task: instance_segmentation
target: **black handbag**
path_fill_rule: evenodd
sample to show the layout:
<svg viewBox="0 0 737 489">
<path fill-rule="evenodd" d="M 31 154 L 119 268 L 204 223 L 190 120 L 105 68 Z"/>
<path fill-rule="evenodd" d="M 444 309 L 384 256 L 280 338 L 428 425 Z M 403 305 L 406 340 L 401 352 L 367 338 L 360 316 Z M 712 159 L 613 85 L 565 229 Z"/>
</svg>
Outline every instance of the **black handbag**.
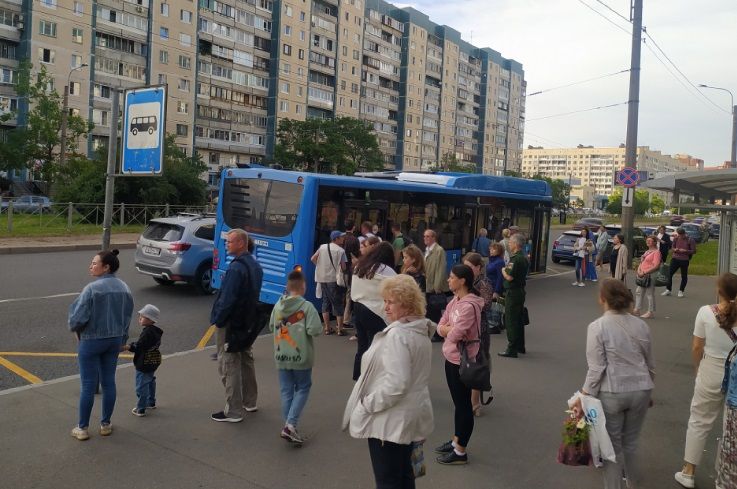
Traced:
<svg viewBox="0 0 737 489">
<path fill-rule="evenodd" d="M 468 355 L 467 346 L 474 343 L 480 343 L 480 340 L 473 340 L 466 342 L 459 342 L 460 358 L 460 363 L 459 374 L 461 382 L 468 388 L 481 391 L 481 404 L 487 405 L 494 399 L 491 393 L 485 403 L 483 400 L 483 392 L 491 392 L 492 388 L 490 380 L 491 370 L 489 358 L 483 348 L 480 348 L 474 360 L 471 360 Z M 481 334 L 479 325 L 479 335 Z"/>
<path fill-rule="evenodd" d="M 636 280 L 635 281 L 636 285 L 643 288 L 647 288 L 650 287 L 651 283 L 651 274 L 647 274 L 643 276 L 636 276 Z"/>
</svg>

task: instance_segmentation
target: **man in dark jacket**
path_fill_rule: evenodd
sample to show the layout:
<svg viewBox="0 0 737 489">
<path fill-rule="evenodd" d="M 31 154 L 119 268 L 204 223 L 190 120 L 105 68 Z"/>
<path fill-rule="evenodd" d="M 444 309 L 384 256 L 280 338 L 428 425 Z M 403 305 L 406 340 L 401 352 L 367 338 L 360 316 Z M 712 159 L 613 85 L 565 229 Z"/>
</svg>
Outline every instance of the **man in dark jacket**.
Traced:
<svg viewBox="0 0 737 489">
<path fill-rule="evenodd" d="M 212 419 L 219 422 L 229 422 L 234 423 L 242 421 L 244 411 L 251 412 L 257 411 L 257 387 L 252 350 L 251 348 L 263 325 L 257 312 L 263 274 L 262 268 L 248 251 L 248 235 L 243 229 L 234 229 L 227 233 L 226 249 L 228 254 L 234 257 L 224 277 L 212 308 L 210 322 L 217 327 L 216 333 L 219 371 L 226 393 L 226 403 L 223 411 L 212 414 Z"/>
</svg>

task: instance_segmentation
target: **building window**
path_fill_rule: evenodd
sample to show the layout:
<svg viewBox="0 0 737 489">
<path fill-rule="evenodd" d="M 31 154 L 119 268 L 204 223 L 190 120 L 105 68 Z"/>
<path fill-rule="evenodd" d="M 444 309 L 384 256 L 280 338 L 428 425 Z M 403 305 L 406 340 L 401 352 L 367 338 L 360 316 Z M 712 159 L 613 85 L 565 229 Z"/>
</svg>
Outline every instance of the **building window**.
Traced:
<svg viewBox="0 0 737 489">
<path fill-rule="evenodd" d="M 83 29 L 74 27 L 72 30 L 72 38 L 73 42 L 78 44 L 82 44 L 83 40 Z"/>
<path fill-rule="evenodd" d="M 163 39 L 168 39 L 169 37 L 169 29 L 164 27 L 160 27 L 160 38 Z"/>
<path fill-rule="evenodd" d="M 289 105 L 287 101 L 281 101 L 279 107 L 280 112 L 288 112 L 289 108 Z"/>
<path fill-rule="evenodd" d="M 55 38 L 57 35 L 57 25 L 56 23 L 43 20 L 39 21 L 39 33 L 42 35 Z"/>
<path fill-rule="evenodd" d="M 180 20 L 184 23 L 191 24 L 192 22 L 192 11 L 182 10 L 180 12 Z"/>
<path fill-rule="evenodd" d="M 178 65 L 182 68 L 187 69 L 191 69 L 191 58 L 188 56 L 183 55 L 179 55 L 178 61 Z"/>
<path fill-rule="evenodd" d="M 298 104 L 295 106 L 295 110 L 297 114 L 302 114 L 302 105 Z"/>
<path fill-rule="evenodd" d="M 71 67 L 74 68 L 80 67 L 83 63 L 82 58 L 82 56 L 77 54 L 72 54 L 71 57 Z"/>
<path fill-rule="evenodd" d="M 83 15 L 84 11 L 84 6 L 83 2 L 75 1 L 73 5 L 73 11 L 75 15 L 79 16 Z"/>
<path fill-rule="evenodd" d="M 302 23 L 303 22 L 305 21 L 305 17 L 306 15 L 304 11 L 301 11 L 300 14 L 299 19 Z"/>
<path fill-rule="evenodd" d="M 169 5 L 166 3 L 161 3 L 160 6 L 160 12 L 163 17 L 168 17 L 169 15 Z"/>
<path fill-rule="evenodd" d="M 182 114 L 188 114 L 188 103 L 182 101 L 178 101 L 177 104 L 177 113 Z"/>
<path fill-rule="evenodd" d="M 287 55 L 291 55 L 291 46 L 287 44 L 283 44 L 283 54 Z"/>
<path fill-rule="evenodd" d="M 185 124 L 176 124 L 176 132 L 177 136 L 187 136 L 188 134 L 188 126 Z"/>
<path fill-rule="evenodd" d="M 179 40 L 181 45 L 188 47 L 192 45 L 192 39 L 190 35 L 184 33 L 180 33 Z"/>
<path fill-rule="evenodd" d="M 305 31 L 300 31 L 300 36 L 299 36 L 301 41 L 304 41 L 306 36 L 305 33 Z"/>
<path fill-rule="evenodd" d="M 286 5 L 284 9 L 286 17 L 292 17 L 292 7 L 288 5 Z"/>
<path fill-rule="evenodd" d="M 284 35 L 287 36 L 291 36 L 292 28 L 291 26 L 287 25 L 285 25 L 284 28 Z"/>
<path fill-rule="evenodd" d="M 41 0 L 41 4 L 46 7 L 51 8 L 56 8 L 57 1 L 55 0 Z"/>
<path fill-rule="evenodd" d="M 164 50 L 160 50 L 160 54 L 159 59 L 160 63 L 164 64 L 168 64 L 169 60 L 168 51 Z"/>
<path fill-rule="evenodd" d="M 281 92 L 286 94 L 290 93 L 290 84 L 285 82 L 283 83 L 281 83 Z"/>
<path fill-rule="evenodd" d="M 304 59 L 305 53 L 303 49 L 299 49 L 298 51 L 298 55 L 299 59 Z"/>
<path fill-rule="evenodd" d="M 158 77 L 158 84 L 162 85 L 167 84 L 167 75 L 165 74 L 159 74 Z"/>
<path fill-rule="evenodd" d="M 79 95 L 81 90 L 81 86 L 80 82 L 70 82 L 69 87 L 69 95 L 73 95 L 75 96 Z"/>
<path fill-rule="evenodd" d="M 178 86 L 178 90 L 189 92 L 190 90 L 190 80 L 183 79 L 179 79 Z"/>
<path fill-rule="evenodd" d="M 55 61 L 55 51 L 50 49 L 42 48 L 38 48 L 39 61 L 43 63 L 53 64 Z"/>
</svg>

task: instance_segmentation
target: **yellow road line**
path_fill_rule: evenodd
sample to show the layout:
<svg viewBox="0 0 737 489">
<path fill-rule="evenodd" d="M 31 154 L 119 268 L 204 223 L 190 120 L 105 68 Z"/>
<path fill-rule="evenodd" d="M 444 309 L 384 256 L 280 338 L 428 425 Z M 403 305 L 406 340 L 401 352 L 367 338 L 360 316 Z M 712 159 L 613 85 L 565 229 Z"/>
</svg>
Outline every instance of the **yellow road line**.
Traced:
<svg viewBox="0 0 737 489">
<path fill-rule="evenodd" d="M 207 330 L 199 342 L 196 347 L 196 349 L 204 349 L 204 348 L 210 340 L 216 329 L 216 325 L 211 325 Z"/>
<path fill-rule="evenodd" d="M 22 368 L 16 364 L 7 360 L 0 356 L 0 364 L 27 381 L 32 384 L 39 384 L 43 382 L 41 379 Z"/>
<path fill-rule="evenodd" d="M 79 355 L 76 353 L 68 353 L 46 352 L 0 352 L 0 356 L 14 356 L 37 357 L 76 357 Z M 120 354 L 119 357 L 128 359 L 133 358 L 133 354 Z"/>
</svg>

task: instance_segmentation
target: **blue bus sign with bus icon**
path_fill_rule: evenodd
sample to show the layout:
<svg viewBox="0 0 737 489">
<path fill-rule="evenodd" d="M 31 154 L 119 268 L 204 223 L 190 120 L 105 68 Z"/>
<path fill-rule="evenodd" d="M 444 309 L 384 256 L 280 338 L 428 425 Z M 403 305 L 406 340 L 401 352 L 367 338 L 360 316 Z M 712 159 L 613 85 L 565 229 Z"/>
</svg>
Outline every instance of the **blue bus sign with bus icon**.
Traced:
<svg viewBox="0 0 737 489">
<path fill-rule="evenodd" d="M 127 90 L 125 93 L 122 138 L 122 156 L 121 169 L 123 174 L 130 175 L 158 175 L 162 173 L 164 138 L 166 133 L 164 125 L 166 110 L 166 85 Z"/>
</svg>

